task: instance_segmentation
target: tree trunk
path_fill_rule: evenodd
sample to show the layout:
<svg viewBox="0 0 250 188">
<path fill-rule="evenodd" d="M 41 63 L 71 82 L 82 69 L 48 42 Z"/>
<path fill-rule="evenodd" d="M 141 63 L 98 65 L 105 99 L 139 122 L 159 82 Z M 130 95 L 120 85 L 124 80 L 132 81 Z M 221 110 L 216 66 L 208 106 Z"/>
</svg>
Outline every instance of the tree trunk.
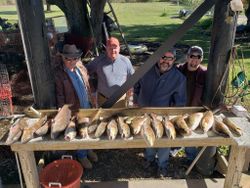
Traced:
<svg viewBox="0 0 250 188">
<path fill-rule="evenodd" d="M 46 35 L 47 33 L 47 29 L 45 25 L 45 19 L 42 1 L 32 1 L 32 2 L 25 0 L 16 0 L 20 28 L 21 32 L 25 55 L 30 79 L 36 107 L 41 108 L 48 108 L 55 107 L 55 97 L 54 76 L 52 72 L 52 67 L 51 67 L 49 51 L 48 47 L 48 43 Z"/>
<path fill-rule="evenodd" d="M 103 14 L 104 8 L 106 1 L 107 0 L 91 0 L 91 20 L 94 33 L 94 34 L 96 41 L 97 46 L 100 46 L 102 39 L 102 30 Z"/>
<path fill-rule="evenodd" d="M 248 7 L 245 12 L 245 14 L 247 18 L 247 25 L 250 26 L 250 0 L 248 0 Z"/>
<path fill-rule="evenodd" d="M 237 15 L 231 13 L 229 5 L 230 0 L 225 0 L 223 1 L 217 1 L 215 5 L 213 24 L 212 32 L 210 53 L 208 61 L 208 71 L 206 81 L 204 100 L 205 104 L 210 107 L 217 107 L 223 100 L 223 95 L 221 95 L 221 91 L 224 94 L 226 85 L 226 80 L 221 83 L 221 79 L 225 73 L 226 79 L 228 76 L 228 71 L 227 67 L 230 56 L 230 52 L 234 44 L 235 34 L 237 19 Z M 221 90 L 217 90 L 220 85 Z"/>
<path fill-rule="evenodd" d="M 51 12 L 51 5 L 47 2 L 46 1 L 46 6 L 47 6 L 46 10 L 47 12 Z"/>
<path fill-rule="evenodd" d="M 87 16 L 87 1 L 85 0 L 48 0 L 48 3 L 56 5 L 64 12 L 67 22 L 69 28 L 69 32 L 77 36 L 87 37 L 91 36 Z"/>
</svg>

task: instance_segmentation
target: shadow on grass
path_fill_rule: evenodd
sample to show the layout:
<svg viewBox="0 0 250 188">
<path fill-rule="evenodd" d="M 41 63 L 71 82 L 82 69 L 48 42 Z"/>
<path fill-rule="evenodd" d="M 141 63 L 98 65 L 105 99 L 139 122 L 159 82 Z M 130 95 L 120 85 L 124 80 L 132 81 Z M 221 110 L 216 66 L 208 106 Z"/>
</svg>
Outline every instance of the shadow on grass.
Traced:
<svg viewBox="0 0 250 188">
<path fill-rule="evenodd" d="M 1 10 L 0 15 L 17 15 L 17 11 L 2 11 Z"/>
</svg>

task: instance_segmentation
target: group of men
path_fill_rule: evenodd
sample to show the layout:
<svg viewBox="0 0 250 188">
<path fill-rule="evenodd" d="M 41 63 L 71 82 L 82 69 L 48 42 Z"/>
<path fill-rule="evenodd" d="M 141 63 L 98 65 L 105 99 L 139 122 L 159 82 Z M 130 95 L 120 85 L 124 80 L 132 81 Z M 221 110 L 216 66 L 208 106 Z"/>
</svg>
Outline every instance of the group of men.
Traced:
<svg viewBox="0 0 250 188">
<path fill-rule="evenodd" d="M 120 54 L 120 44 L 117 38 L 112 37 L 107 40 L 106 47 L 106 53 L 96 57 L 93 61 L 86 65 L 82 65 L 81 58 L 82 52 L 73 45 L 65 44 L 63 48 L 60 68 L 56 68 L 56 92 L 58 109 L 65 104 L 72 104 L 72 109 L 87 108 L 93 108 L 100 107 L 134 72 L 133 66 L 128 58 Z M 197 46 L 193 46 L 188 50 L 186 63 L 177 66 L 175 65 L 176 55 L 176 50 L 172 49 L 166 52 L 159 60 L 134 86 L 134 106 L 143 107 L 166 107 L 189 106 L 200 106 L 202 103 L 202 95 L 206 77 L 206 68 L 201 65 L 203 58 L 203 49 Z M 145 152 L 145 156 L 148 166 L 158 164 L 158 174 L 162 176 L 167 176 L 167 170 L 170 148 L 147 148 Z M 95 163 L 98 159 L 97 155 L 91 150 L 80 150 L 75 153 L 84 168 L 92 168 L 91 161 Z M 97 100 L 91 93 L 92 89 L 89 83 L 89 75 L 96 73 L 97 77 Z M 187 157 L 193 160 L 197 152 L 196 148 L 186 148 Z M 116 107 L 125 107 L 125 95 L 113 106 Z"/>
</svg>

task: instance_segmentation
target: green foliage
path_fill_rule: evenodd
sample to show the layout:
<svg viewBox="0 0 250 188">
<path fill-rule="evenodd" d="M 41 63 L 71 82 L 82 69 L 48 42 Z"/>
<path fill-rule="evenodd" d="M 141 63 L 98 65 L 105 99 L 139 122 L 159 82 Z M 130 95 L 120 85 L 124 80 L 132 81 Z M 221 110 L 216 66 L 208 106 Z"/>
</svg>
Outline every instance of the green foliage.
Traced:
<svg viewBox="0 0 250 188">
<path fill-rule="evenodd" d="M 199 23 L 200 27 L 204 30 L 207 30 L 212 28 L 213 18 L 211 17 L 207 18 L 206 18 L 199 21 Z"/>
<path fill-rule="evenodd" d="M 228 156 L 229 154 L 229 146 L 220 146 L 217 148 L 217 152 L 222 155 L 224 156 Z"/>
</svg>

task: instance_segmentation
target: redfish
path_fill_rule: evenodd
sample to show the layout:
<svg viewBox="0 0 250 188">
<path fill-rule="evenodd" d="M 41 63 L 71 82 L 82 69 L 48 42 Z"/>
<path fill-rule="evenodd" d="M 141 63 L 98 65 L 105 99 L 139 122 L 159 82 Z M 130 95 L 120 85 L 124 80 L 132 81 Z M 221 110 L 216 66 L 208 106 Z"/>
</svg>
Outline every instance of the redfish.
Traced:
<svg viewBox="0 0 250 188">
<path fill-rule="evenodd" d="M 200 124 L 201 127 L 204 132 L 204 133 L 208 132 L 209 129 L 213 126 L 214 122 L 214 116 L 212 111 L 206 111 L 204 114 Z"/>
<path fill-rule="evenodd" d="M 34 134 L 36 131 L 37 130 L 47 121 L 47 117 L 46 115 L 42 117 L 32 125 L 30 127 L 26 127 L 24 128 L 21 140 L 21 143 L 25 143 L 32 139 L 33 137 L 34 139 Z"/>
<path fill-rule="evenodd" d="M 75 117 L 72 117 L 71 121 L 70 122 L 65 130 L 64 137 L 65 140 L 69 141 L 73 140 L 76 136 L 77 134 L 76 130 L 76 126 Z"/>
<path fill-rule="evenodd" d="M 171 139 L 175 139 L 176 137 L 176 132 L 175 128 L 173 124 L 166 115 L 164 118 L 164 125 L 163 123 L 165 130 L 165 132 L 168 138 Z"/>
<path fill-rule="evenodd" d="M 161 121 L 157 119 L 157 115 L 153 113 L 150 114 L 150 115 L 152 118 L 152 126 L 155 132 L 156 136 L 157 139 L 158 137 L 158 139 L 162 137 L 164 132 L 164 129 Z"/>
<path fill-rule="evenodd" d="M 130 132 L 130 128 L 128 124 L 124 122 L 124 118 L 120 116 L 117 117 L 118 127 L 119 133 L 121 136 L 121 138 L 125 138 L 125 139 L 129 138 L 131 133 Z"/>
<path fill-rule="evenodd" d="M 102 136 L 106 129 L 108 122 L 107 120 L 102 120 L 98 125 L 98 126 L 95 132 L 95 137 L 98 138 L 101 136 Z"/>
<path fill-rule="evenodd" d="M 51 120 L 47 120 L 47 122 L 38 129 L 35 131 L 35 134 L 38 136 L 42 136 L 46 134 L 48 133 L 46 132 L 48 132 L 50 127 L 51 127 L 52 120 L 50 119 Z"/>
<path fill-rule="evenodd" d="M 78 131 L 81 138 L 85 139 L 89 138 L 88 131 L 88 126 L 90 122 L 90 118 L 89 117 L 85 117 L 81 118 L 78 117 L 77 121 L 78 125 L 77 128 L 78 126 Z"/>
<path fill-rule="evenodd" d="M 64 131 L 68 124 L 69 124 L 71 117 L 71 110 L 69 109 L 70 105 L 64 105 L 61 109 L 57 114 L 53 120 L 52 122 L 51 129 L 51 138 L 54 139 L 59 136 L 60 132 Z"/>
<path fill-rule="evenodd" d="M 147 115 L 145 115 L 145 120 L 142 126 L 141 130 L 141 134 L 143 137 L 148 146 L 153 146 L 155 142 L 156 137 L 154 132 L 151 126 L 151 120 L 149 116 Z"/>
<path fill-rule="evenodd" d="M 23 129 L 28 126 L 27 121 L 26 123 L 26 118 L 21 118 L 17 120 L 10 128 L 6 142 L 7 145 L 9 145 L 17 141 L 21 137 Z"/>
<path fill-rule="evenodd" d="M 107 127 L 107 131 L 108 139 L 110 140 L 114 140 L 116 138 L 118 131 L 118 129 L 116 121 L 113 119 L 108 123 Z"/>
<path fill-rule="evenodd" d="M 132 131 L 133 134 L 136 135 L 140 133 L 141 128 L 143 124 L 146 119 L 145 116 L 141 116 L 139 117 L 135 117 L 132 121 L 131 125 Z"/>
<path fill-rule="evenodd" d="M 191 129 L 190 129 L 185 121 L 183 116 L 180 116 L 176 117 L 176 118 L 174 122 L 177 127 L 181 135 L 185 136 L 186 135 L 191 135 L 192 132 Z"/>
<path fill-rule="evenodd" d="M 203 113 L 199 112 L 195 113 L 194 113 L 188 116 L 187 124 L 191 130 L 195 130 L 199 125 L 203 116 Z"/>
</svg>

